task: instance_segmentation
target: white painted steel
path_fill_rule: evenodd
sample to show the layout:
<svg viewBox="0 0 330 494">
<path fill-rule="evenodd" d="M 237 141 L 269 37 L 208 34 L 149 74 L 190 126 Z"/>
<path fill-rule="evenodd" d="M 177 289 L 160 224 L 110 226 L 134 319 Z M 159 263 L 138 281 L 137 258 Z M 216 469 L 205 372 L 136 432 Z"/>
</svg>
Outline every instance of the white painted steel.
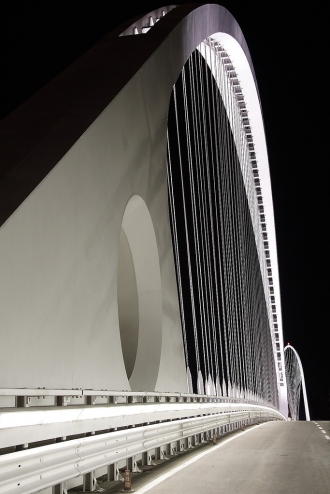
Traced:
<svg viewBox="0 0 330 494">
<path fill-rule="evenodd" d="M 163 445 L 219 427 L 229 423 L 234 424 L 250 419 L 267 420 L 285 419 L 278 411 L 262 409 L 260 411 L 238 412 L 211 415 L 124 430 L 45 446 L 25 451 L 17 452 L 0 457 L 0 492 L 4 494 L 29 494 L 79 476 L 110 464 L 159 447 Z"/>
</svg>

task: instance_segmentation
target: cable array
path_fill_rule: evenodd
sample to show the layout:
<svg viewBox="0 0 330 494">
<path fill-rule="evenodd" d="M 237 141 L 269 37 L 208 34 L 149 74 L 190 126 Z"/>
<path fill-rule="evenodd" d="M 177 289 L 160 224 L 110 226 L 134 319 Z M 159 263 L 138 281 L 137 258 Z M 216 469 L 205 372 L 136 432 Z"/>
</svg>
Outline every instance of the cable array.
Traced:
<svg viewBox="0 0 330 494">
<path fill-rule="evenodd" d="M 216 56 L 209 60 L 207 55 L 212 39 L 200 45 L 188 59 L 172 91 L 168 120 L 168 182 L 170 214 L 188 381 L 192 391 L 269 402 L 278 407 L 277 379 L 271 330 L 272 319 L 263 238 L 261 234 L 260 213 L 251 163 L 254 159 L 249 148 L 249 134 L 243 119 L 247 118 L 232 70 L 228 70 L 228 54 L 217 45 Z"/>
</svg>

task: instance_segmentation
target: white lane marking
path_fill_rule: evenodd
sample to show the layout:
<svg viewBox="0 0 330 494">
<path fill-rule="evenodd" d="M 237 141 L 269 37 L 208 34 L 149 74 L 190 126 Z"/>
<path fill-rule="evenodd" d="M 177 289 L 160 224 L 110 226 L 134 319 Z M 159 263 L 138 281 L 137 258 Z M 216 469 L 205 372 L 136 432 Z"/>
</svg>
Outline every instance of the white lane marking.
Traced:
<svg viewBox="0 0 330 494">
<path fill-rule="evenodd" d="M 326 439 L 329 440 L 330 440 L 330 437 L 329 436 L 325 436 Z"/>
<path fill-rule="evenodd" d="M 326 431 L 322 430 L 320 431 L 325 434 L 326 434 Z"/>
<path fill-rule="evenodd" d="M 138 494 L 143 494 L 149 490 L 181 470 L 186 467 L 190 465 L 204 456 L 223 446 L 229 442 L 235 439 L 241 435 L 249 432 L 260 426 L 258 425 L 225 440 L 216 446 L 205 451 L 195 456 L 191 459 L 186 461 L 179 466 L 174 468 L 168 472 L 162 475 L 156 479 L 145 486 L 135 491 Z"/>
</svg>

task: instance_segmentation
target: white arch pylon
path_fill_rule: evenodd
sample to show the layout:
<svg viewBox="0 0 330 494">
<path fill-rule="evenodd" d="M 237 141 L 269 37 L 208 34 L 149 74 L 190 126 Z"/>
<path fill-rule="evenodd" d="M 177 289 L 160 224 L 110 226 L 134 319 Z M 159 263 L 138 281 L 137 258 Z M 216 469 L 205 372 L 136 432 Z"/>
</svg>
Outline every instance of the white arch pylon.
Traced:
<svg viewBox="0 0 330 494">
<path fill-rule="evenodd" d="M 301 361 L 296 349 L 289 344 L 284 348 L 285 364 L 285 368 L 287 380 L 288 396 L 288 402 L 291 414 L 294 420 L 299 420 L 300 387 L 301 384 L 302 388 L 305 409 L 306 421 L 310 421 L 310 416 L 305 382 L 304 373 Z M 292 366 L 292 356 L 288 359 L 288 353 L 291 349 L 298 365 Z M 295 374 L 293 377 L 292 372 L 295 366 Z"/>
<path fill-rule="evenodd" d="M 168 210 L 167 171 L 167 117 L 172 88 L 189 56 L 205 40 L 211 36 L 213 45 L 219 43 L 227 50 L 244 90 L 258 163 L 258 180 L 262 182 L 264 216 L 267 220 L 267 247 L 263 247 L 254 179 L 250 169 L 243 176 L 250 180 L 246 185 L 254 210 L 255 237 L 259 252 L 273 345 L 280 409 L 285 415 L 287 410 L 285 377 L 283 373 L 283 343 L 273 206 L 265 135 L 257 85 L 250 55 L 242 32 L 232 15 L 224 8 L 214 4 L 185 4 L 168 13 L 165 20 L 160 19 L 144 36 L 121 36 L 126 30 L 120 27 L 97 44 L 96 55 L 86 54 L 0 124 L 3 145 L 1 150 L 7 175 L 2 181 L 0 216 L 0 255 L 1 287 L 0 312 L 5 323 L 0 331 L 5 343 L 0 349 L 3 388 L 90 389 L 139 390 L 187 392 L 186 373 Z M 136 194 L 145 202 L 154 226 L 161 276 L 161 290 L 155 290 L 162 304 L 162 332 L 160 362 L 142 375 L 138 385 L 128 380 L 121 348 L 117 291 L 118 256 L 124 213 L 129 200 Z M 98 367 L 86 368 L 82 354 L 103 355 L 105 350 L 107 358 L 99 359 Z M 249 396 L 259 400 L 260 396 L 247 390 Z M 149 379 L 151 373 L 157 377 L 151 386 Z M 268 252 L 269 273 L 263 248 Z M 239 392 L 232 386 L 228 386 L 233 394 Z M 51 362 L 57 362 L 56 373 L 52 367 Z M 271 303 L 270 292 L 277 303 Z M 24 135 L 24 146 L 19 143 Z"/>
</svg>

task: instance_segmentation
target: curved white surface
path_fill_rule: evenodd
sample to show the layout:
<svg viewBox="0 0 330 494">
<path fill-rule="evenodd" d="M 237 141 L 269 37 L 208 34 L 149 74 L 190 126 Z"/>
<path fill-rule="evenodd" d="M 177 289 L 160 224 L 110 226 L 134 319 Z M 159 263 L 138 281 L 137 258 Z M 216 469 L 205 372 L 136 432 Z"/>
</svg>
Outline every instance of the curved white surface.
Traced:
<svg viewBox="0 0 330 494">
<path fill-rule="evenodd" d="M 136 291 L 135 300 L 131 301 L 127 296 L 132 281 L 127 279 L 122 280 L 121 295 L 126 296 L 119 306 L 121 338 L 123 351 L 125 356 L 125 347 L 130 344 L 134 337 L 137 338 L 135 354 L 130 356 L 132 363 L 131 372 L 128 376 L 132 390 L 154 389 L 156 384 L 161 353 L 162 323 L 162 300 L 161 279 L 158 250 L 153 223 L 146 205 L 142 198 L 134 194 L 129 200 L 126 207 L 122 223 L 122 229 L 127 240 L 131 256 L 135 278 L 134 287 Z M 129 316 L 130 331 L 125 333 L 122 328 L 126 323 Z"/>
</svg>

